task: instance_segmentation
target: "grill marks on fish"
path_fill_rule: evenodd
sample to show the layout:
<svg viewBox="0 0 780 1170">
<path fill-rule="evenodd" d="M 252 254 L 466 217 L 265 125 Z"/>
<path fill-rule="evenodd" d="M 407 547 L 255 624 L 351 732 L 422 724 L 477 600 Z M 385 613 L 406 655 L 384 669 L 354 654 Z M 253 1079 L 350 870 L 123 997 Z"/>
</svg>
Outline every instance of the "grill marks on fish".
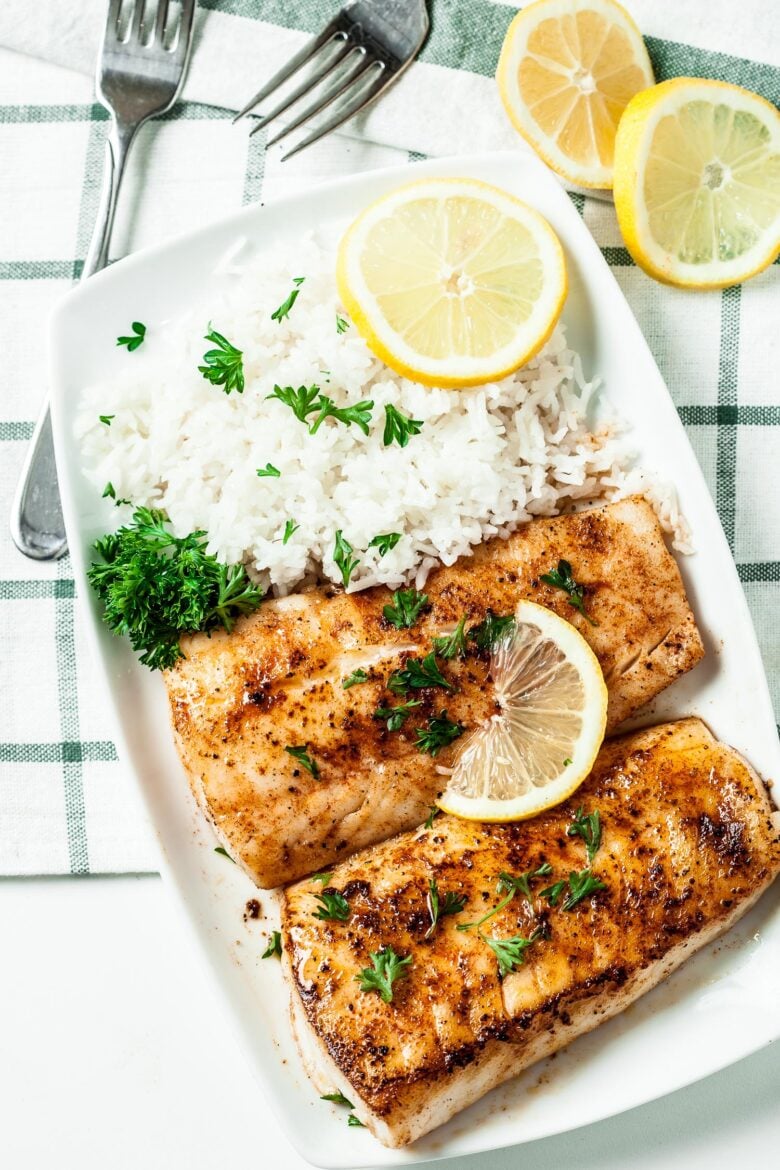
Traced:
<svg viewBox="0 0 780 1170">
<path fill-rule="evenodd" d="M 325 587 L 267 603 L 228 634 L 220 630 L 183 639 L 185 658 L 166 674 L 175 738 L 193 790 L 228 851 L 260 886 L 274 886 L 327 867 L 349 853 L 421 823 L 441 788 L 440 766 L 449 767 L 459 747 L 457 741 L 432 758 L 415 747 L 415 729 L 442 710 L 469 729 L 489 718 L 496 710 L 487 655 L 476 654 L 440 663 L 454 691 L 426 687 L 406 697 L 421 701 L 398 731 L 388 732 L 385 721 L 373 718 L 376 708 L 401 702 L 385 688 L 389 674 L 432 649 L 432 638 L 453 629 L 465 614 L 469 626 L 483 621 L 487 612 L 510 614 L 523 597 L 542 603 L 573 623 L 594 648 L 609 688 L 608 727 L 613 728 L 699 660 L 703 651 L 676 564 L 666 548 L 654 512 L 644 500 L 633 498 L 587 512 L 530 522 L 506 540 L 493 539 L 453 566 L 434 569 L 425 586 L 431 604 L 411 629 L 396 630 L 382 615 L 390 594 L 383 587 L 347 594 Z M 577 580 L 586 587 L 586 608 L 599 625 L 593 626 L 567 603 L 566 595 L 540 580 L 561 559 L 570 560 Z M 319 777 L 305 773 L 283 749 L 304 744 L 319 768 Z M 359 667 L 368 673 L 368 681 L 344 690 L 342 680 Z"/>
<path fill-rule="evenodd" d="M 432 827 L 405 834 L 350 858 L 333 870 L 332 887 L 351 891 L 349 922 L 324 924 L 313 918 L 315 884 L 305 881 L 289 888 L 284 897 L 283 928 L 296 1031 L 316 1085 L 338 1085 L 356 1104 L 356 1113 L 386 1145 L 404 1144 L 444 1121 L 494 1086 L 621 1010 L 747 910 L 780 870 L 780 836 L 765 790 L 758 777 L 732 749 L 718 743 L 698 719 L 686 719 L 606 742 L 591 776 L 572 800 L 526 823 L 486 826 L 439 816 Z M 529 947 L 519 968 L 501 980 L 493 952 L 474 930 L 458 932 L 457 922 L 471 921 L 499 902 L 495 881 L 502 870 L 517 875 L 545 862 L 552 864 L 553 875 L 534 884 L 531 902 L 519 894 L 481 928 L 489 938 L 529 937 L 541 925 L 549 935 Z M 587 865 L 583 843 L 565 832 L 580 804 L 601 814 L 604 834 L 592 870 L 606 885 L 569 913 L 539 897 L 541 887 Z M 382 945 L 414 958 L 408 978 L 395 985 L 392 1004 L 359 991 L 354 976 Z M 442 919 L 426 940 L 425 895 L 431 881 L 468 899 L 463 914 Z"/>
</svg>

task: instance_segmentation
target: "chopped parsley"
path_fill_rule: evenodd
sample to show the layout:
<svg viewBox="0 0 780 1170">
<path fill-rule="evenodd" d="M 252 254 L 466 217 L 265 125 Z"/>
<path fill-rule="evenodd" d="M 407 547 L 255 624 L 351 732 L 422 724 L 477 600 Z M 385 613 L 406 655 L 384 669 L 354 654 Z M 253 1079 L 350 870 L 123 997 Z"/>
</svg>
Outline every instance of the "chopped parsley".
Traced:
<svg viewBox="0 0 780 1170">
<path fill-rule="evenodd" d="M 438 715 L 430 718 L 426 727 L 420 727 L 416 728 L 415 746 L 421 751 L 435 757 L 442 748 L 447 746 L 463 734 L 464 729 L 462 725 L 449 719 L 445 709 Z"/>
<path fill-rule="evenodd" d="M 302 746 L 287 746 L 284 750 L 301 764 L 304 768 L 310 772 L 314 779 L 318 779 L 320 774 L 318 763 L 307 753 L 307 745 Z"/>
<path fill-rule="evenodd" d="M 169 668 L 183 655 L 178 642 L 183 633 L 208 630 L 220 625 L 230 632 L 238 617 L 253 612 L 263 601 L 263 592 L 250 580 L 243 565 L 227 566 L 205 551 L 207 542 L 203 531 L 179 538 L 170 533 L 164 512 L 140 507 L 134 511 L 131 523 L 95 542 L 94 548 L 103 562 L 93 562 L 86 575 L 104 606 L 103 619 L 114 633 L 128 636 L 142 663 L 153 669 Z"/>
<path fill-rule="evenodd" d="M 389 689 L 395 694 L 404 695 L 411 689 L 419 689 L 431 687 L 439 687 L 451 691 L 455 688 L 442 674 L 436 661 L 435 653 L 432 651 L 421 660 L 409 658 L 403 669 L 392 672 L 387 683 Z"/>
<path fill-rule="evenodd" d="M 214 852 L 219 855 L 223 856 L 234 864 L 236 864 L 234 860 L 225 849 L 225 848 L 221 846 L 214 847 Z"/>
<path fill-rule="evenodd" d="M 460 620 L 456 628 L 450 634 L 433 638 L 434 653 L 447 660 L 457 657 L 465 657 L 466 649 L 465 626 L 466 619 L 465 614 Z"/>
<path fill-rule="evenodd" d="M 600 890 L 606 888 L 605 884 L 593 875 L 590 867 L 579 872 L 573 871 L 569 874 L 568 880 L 562 879 L 540 892 L 540 896 L 546 898 L 551 906 L 555 906 L 568 885 L 569 892 L 562 905 L 563 911 L 571 911 L 583 900 Z"/>
<path fill-rule="evenodd" d="M 238 393 L 243 393 L 245 384 L 243 368 L 243 353 L 210 325 L 204 339 L 213 343 L 216 347 L 205 352 L 203 359 L 204 364 L 198 367 L 199 371 L 207 381 L 214 385 L 222 386 L 225 394 L 230 394 L 234 389 Z"/>
<path fill-rule="evenodd" d="M 334 1091 L 332 1093 L 321 1095 L 320 1099 L 325 1101 L 344 1106 L 350 1109 L 354 1107 L 351 1101 L 349 1101 L 340 1091 Z"/>
<path fill-rule="evenodd" d="M 413 700 L 398 705 L 394 707 L 378 707 L 373 714 L 373 718 L 386 721 L 388 731 L 396 731 L 400 729 L 413 709 L 421 705 L 421 700 Z"/>
<path fill-rule="evenodd" d="M 342 530 L 337 530 L 336 535 L 333 556 L 334 561 L 341 573 L 343 586 L 347 587 L 354 572 L 360 563 L 360 558 L 352 557 L 353 547 L 344 539 Z"/>
<path fill-rule="evenodd" d="M 375 536 L 369 543 L 368 547 L 378 547 L 380 557 L 383 557 L 397 545 L 401 538 L 401 533 L 391 532 L 393 533 L 382 534 Z"/>
<path fill-rule="evenodd" d="M 326 872 L 320 872 L 311 876 L 310 880 L 327 885 L 331 881 L 332 873 Z"/>
<path fill-rule="evenodd" d="M 572 837 L 578 836 L 582 838 L 585 844 L 588 863 L 591 864 L 601 844 L 602 827 L 598 809 L 590 814 L 585 814 L 584 806 L 580 806 L 567 830 L 567 836 Z"/>
<path fill-rule="evenodd" d="M 347 1119 L 347 1123 L 349 1127 L 365 1127 L 364 1124 L 357 1117 L 354 1113 L 350 1113 Z"/>
<path fill-rule="evenodd" d="M 552 570 L 548 573 L 541 575 L 540 579 L 551 587 L 564 591 L 568 596 L 568 604 L 578 610 L 593 627 L 600 624 L 585 611 L 585 587 L 577 583 L 573 577 L 571 564 L 562 558 L 558 563 L 557 568 Z"/>
<path fill-rule="evenodd" d="M 563 766 L 564 768 L 570 766 L 573 762 L 571 758 L 567 757 L 563 762 Z"/>
<path fill-rule="evenodd" d="M 350 908 L 346 897 L 338 891 L 331 892 L 325 891 L 315 896 L 319 906 L 314 913 L 314 917 L 321 920 L 331 920 L 345 922 L 350 918 Z"/>
<path fill-rule="evenodd" d="M 282 951 L 281 932 L 275 929 L 270 936 L 268 942 L 266 949 L 261 956 L 262 959 L 267 959 L 274 956 L 281 957 Z"/>
<path fill-rule="evenodd" d="M 530 903 L 533 899 L 531 884 L 535 878 L 549 876 L 552 872 L 552 866 L 544 861 L 535 871 L 527 871 L 515 877 L 505 872 L 500 873 L 497 888 L 499 892 L 512 891 L 521 893 Z"/>
<path fill-rule="evenodd" d="M 392 596 L 392 604 L 388 604 L 383 607 L 383 615 L 386 621 L 399 629 L 412 627 L 425 609 L 429 607 L 429 598 L 425 593 L 421 593 L 413 588 L 395 591 Z"/>
<path fill-rule="evenodd" d="M 441 810 L 437 806 L 433 805 L 429 807 L 429 812 L 424 824 L 424 829 L 432 829 L 435 818 L 440 814 Z"/>
<path fill-rule="evenodd" d="M 116 344 L 119 346 L 125 346 L 129 352 L 133 352 L 143 343 L 146 333 L 146 327 L 142 322 L 134 321 L 131 326 L 132 335 L 128 336 L 121 336 L 117 337 Z"/>
<path fill-rule="evenodd" d="M 496 644 L 514 631 L 515 625 L 515 617 L 511 614 L 502 616 L 494 614 L 489 608 L 483 622 L 471 628 L 468 632 L 468 638 L 474 642 L 478 650 L 485 651 L 492 651 Z"/>
<path fill-rule="evenodd" d="M 99 415 L 99 421 L 106 426 L 110 426 L 116 415 Z"/>
<path fill-rule="evenodd" d="M 116 492 L 113 484 L 109 481 L 106 485 L 104 489 L 102 494 L 102 498 L 111 498 L 112 500 L 116 500 Z"/>
<path fill-rule="evenodd" d="M 391 404 L 386 404 L 385 409 L 385 425 L 383 435 L 383 446 L 390 446 L 395 440 L 402 449 L 407 446 L 410 436 L 419 434 L 424 421 L 414 419 L 401 413 Z"/>
<path fill-rule="evenodd" d="M 439 921 L 443 917 L 461 913 L 466 903 L 466 896 L 456 894 L 450 891 L 441 896 L 439 891 L 436 880 L 430 879 L 427 900 L 427 906 L 431 920 L 430 925 L 424 937 L 429 938 L 434 932 Z"/>
<path fill-rule="evenodd" d="M 266 477 L 281 478 L 281 472 L 273 465 L 268 461 L 264 469 L 257 469 L 256 473 L 258 477 Z"/>
<path fill-rule="evenodd" d="M 342 685 L 343 689 L 349 689 L 354 686 L 364 683 L 368 680 L 369 676 L 367 672 L 361 668 L 358 668 L 342 680 Z"/>
<path fill-rule="evenodd" d="M 525 938 L 519 935 L 504 939 L 489 938 L 485 936 L 481 936 L 494 953 L 498 961 L 499 973 L 503 979 L 515 969 L 523 964 L 526 950 L 539 938 L 544 936 L 541 928 L 535 928 L 529 938 Z"/>
<path fill-rule="evenodd" d="M 364 968 L 355 978 L 363 992 L 376 991 L 386 1004 L 393 1000 L 393 983 L 408 977 L 412 956 L 400 957 L 391 946 L 383 946 L 379 951 L 370 953 L 372 967 Z"/>
<path fill-rule="evenodd" d="M 303 277 L 293 278 L 293 282 L 296 286 L 282 303 L 271 315 L 271 319 L 280 322 L 284 319 L 289 317 L 289 314 L 296 301 L 300 291 L 300 287 L 306 278 Z"/>
<path fill-rule="evenodd" d="M 336 314 L 336 329 L 338 334 L 343 334 L 349 327 L 349 322 L 344 318 L 338 314 Z"/>
<path fill-rule="evenodd" d="M 294 533 L 300 526 L 290 517 L 286 522 L 282 541 L 283 545 L 286 545 Z"/>
</svg>

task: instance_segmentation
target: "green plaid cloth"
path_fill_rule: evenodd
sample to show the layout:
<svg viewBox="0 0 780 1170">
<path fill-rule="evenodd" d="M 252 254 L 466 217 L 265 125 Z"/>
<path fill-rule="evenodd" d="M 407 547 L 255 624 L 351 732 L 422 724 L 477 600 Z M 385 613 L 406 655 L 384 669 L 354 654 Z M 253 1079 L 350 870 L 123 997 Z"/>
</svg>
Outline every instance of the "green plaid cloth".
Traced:
<svg viewBox="0 0 780 1170">
<path fill-rule="evenodd" d="M 258 136 L 228 129 L 225 105 L 238 105 L 302 35 L 319 29 L 339 5 L 331 0 L 200 0 L 198 42 L 185 98 L 196 96 L 141 132 L 126 179 L 112 249 L 114 258 L 192 228 L 250 201 L 281 197 L 329 178 L 459 149 L 504 145 L 512 140 L 489 80 L 514 7 L 485 0 L 432 0 L 433 30 L 421 61 L 363 124 L 330 138 L 283 166 Z M 110 737 L 103 700 L 83 642 L 70 561 L 38 565 L 16 553 L 3 523 L 0 539 L 0 874 L 153 871 L 157 849 Z M 574 194 L 572 198 L 611 266 L 651 346 L 708 480 L 752 610 L 776 703 L 780 710 L 780 559 L 780 507 L 775 485 L 780 452 L 780 306 L 777 265 L 744 286 L 713 293 L 688 293 L 655 284 L 634 266 L 623 247 L 611 205 Z M 3 382 L 0 416 L 0 499 L 6 515 L 46 384 L 45 330 L 49 311 L 78 276 L 96 213 L 107 120 L 88 79 L 95 45 L 79 31 L 78 6 L 49 2 L 51 43 L 40 51 L 47 62 L 0 48 L 0 348 Z M 637 0 L 629 5 L 644 29 L 658 80 L 682 74 L 719 78 L 748 86 L 776 103 L 780 100 L 780 70 L 760 61 L 777 57 L 779 16 L 770 0 L 735 7 L 729 0 Z M 25 17 L 47 5 L 5 0 L 0 16 L 0 43 L 35 54 Z M 104 17 L 103 0 L 83 0 L 93 39 Z M 680 27 L 701 47 L 681 43 Z M 58 68 L 56 59 L 84 72 Z"/>
</svg>

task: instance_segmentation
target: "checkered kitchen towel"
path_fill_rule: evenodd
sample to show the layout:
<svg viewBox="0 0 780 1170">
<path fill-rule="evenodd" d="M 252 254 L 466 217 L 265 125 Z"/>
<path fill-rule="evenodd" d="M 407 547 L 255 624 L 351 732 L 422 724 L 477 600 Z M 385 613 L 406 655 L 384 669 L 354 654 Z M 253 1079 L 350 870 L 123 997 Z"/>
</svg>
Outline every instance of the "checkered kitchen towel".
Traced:
<svg viewBox="0 0 780 1170">
<path fill-rule="evenodd" d="M 265 154 L 260 134 L 248 141 L 245 124 L 231 130 L 227 108 L 235 108 L 338 7 L 338 0 L 200 0 L 195 54 L 182 105 L 140 133 L 126 180 L 112 247 L 113 258 L 199 225 L 251 200 L 278 198 L 336 175 L 386 166 L 423 155 L 517 145 L 496 99 L 492 76 L 513 5 L 482 0 L 430 0 L 434 29 L 418 63 L 368 117 L 281 167 L 278 152 Z M 91 74 L 106 0 L 3 0 L 0 15 L 0 150 L 0 511 L 5 517 L 45 387 L 45 333 L 48 312 L 79 274 L 96 211 L 107 115 L 93 100 Z M 71 566 L 67 558 L 54 565 L 29 562 L 15 551 L 2 521 L 0 535 L 0 874 L 143 871 L 156 868 L 156 847 L 116 756 L 103 702 L 80 633 Z M 622 245 L 611 206 L 594 199 L 572 196 L 613 269 L 647 337 L 704 469 L 745 587 L 780 711 L 780 506 L 776 489 L 780 451 L 780 269 L 776 265 L 743 287 L 696 295 L 656 285 L 634 266 Z M 780 102 L 780 10 L 776 0 L 625 0 L 644 31 L 658 80 L 683 74 L 732 80 Z"/>
</svg>

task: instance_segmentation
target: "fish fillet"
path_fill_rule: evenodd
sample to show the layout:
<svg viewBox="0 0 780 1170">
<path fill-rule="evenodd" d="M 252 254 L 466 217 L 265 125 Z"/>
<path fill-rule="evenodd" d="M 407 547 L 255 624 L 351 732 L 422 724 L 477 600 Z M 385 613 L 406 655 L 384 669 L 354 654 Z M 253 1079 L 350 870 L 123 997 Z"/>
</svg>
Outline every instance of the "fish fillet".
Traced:
<svg viewBox="0 0 780 1170">
<path fill-rule="evenodd" d="M 188 637 L 181 642 L 186 655 L 166 676 L 175 740 L 194 792 L 225 847 L 261 887 L 273 887 L 326 868 L 351 852 L 421 823 L 442 785 L 437 765 L 449 765 L 458 746 L 444 748 L 435 760 L 414 747 L 415 729 L 443 709 L 468 729 L 496 711 L 487 658 L 476 653 L 443 664 L 455 692 L 430 687 L 417 693 L 421 703 L 397 732 L 372 716 L 377 707 L 399 702 L 384 686 L 389 675 L 411 656 L 422 657 L 431 650 L 431 637 L 451 631 L 465 614 L 470 624 L 481 622 L 489 608 L 497 614 L 512 613 L 522 597 L 537 601 L 571 621 L 591 644 L 603 669 L 609 692 L 608 726 L 610 730 L 698 662 L 704 652 L 675 562 L 668 551 L 652 508 L 638 497 L 589 511 L 530 522 L 506 540 L 494 539 L 454 564 L 431 572 L 425 587 L 431 606 L 411 629 L 396 629 L 382 618 L 390 591 L 379 587 L 350 594 L 331 588 L 319 588 L 267 603 L 228 634 L 220 631 Z M 570 562 L 577 581 L 586 586 L 587 610 L 599 625 L 592 625 L 568 604 L 566 594 L 539 580 L 563 558 Z M 318 769 L 316 778 L 284 749 L 303 747 Z M 345 690 L 342 680 L 360 667 L 369 680 Z"/>
<path fill-rule="evenodd" d="M 414 1141 L 506 1080 L 621 1011 L 748 910 L 780 870 L 778 821 L 759 778 L 735 751 L 717 742 L 699 719 L 685 719 L 606 742 L 589 779 L 570 801 L 526 823 L 485 826 L 440 815 L 431 827 L 402 835 L 355 856 L 335 868 L 325 892 L 342 891 L 350 906 L 349 921 L 321 921 L 314 915 L 323 885 L 306 880 L 286 890 L 282 918 L 286 973 L 291 985 L 294 1026 L 308 1070 L 321 1094 L 339 1089 L 355 1104 L 355 1112 L 383 1144 L 396 1147 Z M 601 815 L 604 835 L 591 867 L 605 887 L 568 911 L 539 896 L 543 887 L 587 865 L 585 843 L 566 831 L 579 804 Z M 392 1003 L 360 989 L 355 975 L 370 966 L 369 954 L 389 946 L 412 961 L 407 977 L 393 984 Z M 520 894 L 480 928 L 459 932 L 456 924 L 476 919 L 498 903 L 497 876 L 536 870 L 545 861 L 553 873 L 533 881 L 530 901 Z M 546 933 L 526 949 L 522 965 L 501 980 L 495 955 L 485 939 L 529 938 L 540 925 Z M 464 911 L 441 919 L 431 937 L 425 938 L 431 919 L 425 896 L 434 878 L 442 900 L 447 891 L 466 898 Z"/>
</svg>

